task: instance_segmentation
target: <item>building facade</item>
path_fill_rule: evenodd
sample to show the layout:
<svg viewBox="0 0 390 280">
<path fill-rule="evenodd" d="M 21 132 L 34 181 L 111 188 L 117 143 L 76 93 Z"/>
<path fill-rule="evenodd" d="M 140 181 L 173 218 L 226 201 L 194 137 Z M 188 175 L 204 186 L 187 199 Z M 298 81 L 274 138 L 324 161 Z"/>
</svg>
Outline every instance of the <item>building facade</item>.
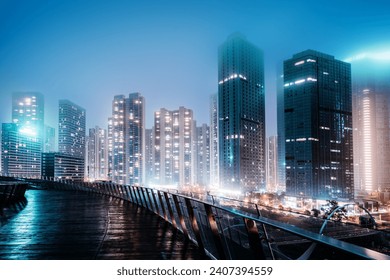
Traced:
<svg viewBox="0 0 390 280">
<path fill-rule="evenodd" d="M 89 132 L 87 144 L 87 175 L 88 179 L 92 181 L 101 180 L 108 180 L 108 139 L 107 130 L 97 126 L 94 128 L 89 129 Z"/>
<path fill-rule="evenodd" d="M 15 92 L 12 96 L 12 123 L 4 123 L 2 126 L 2 151 L 1 155 L 2 161 L 2 172 L 14 176 L 25 176 L 40 177 L 41 154 L 43 150 L 44 124 L 44 98 L 42 94 L 37 92 Z"/>
<path fill-rule="evenodd" d="M 2 123 L 2 144 L 1 148 L 2 162 L 2 173 L 9 176 L 32 177 L 40 178 L 41 174 L 41 163 L 42 143 L 36 132 L 16 123 Z"/>
<path fill-rule="evenodd" d="M 43 148 L 43 151 L 46 152 L 52 152 L 56 151 L 55 142 L 55 128 L 51 127 L 52 126 L 45 125 L 44 128 Z"/>
<path fill-rule="evenodd" d="M 85 109 L 68 100 L 59 100 L 59 118 L 58 125 L 59 123 L 58 134 L 58 148 L 59 152 L 68 155 L 84 159 L 85 157 L 86 120 L 86 113 Z"/>
<path fill-rule="evenodd" d="M 383 199 L 387 197 L 382 194 L 390 192 L 390 129 L 389 125 L 390 87 L 390 68 L 387 63 L 378 62 L 371 58 L 362 56 L 356 59 L 351 59 L 353 86 L 352 84 L 353 102 L 354 154 L 355 192 L 356 197 L 364 198 Z"/>
<path fill-rule="evenodd" d="M 42 153 L 42 177 L 47 178 L 52 178 L 56 180 L 69 180 L 81 182 L 84 181 L 84 160 L 81 158 L 68 155 L 60 153 Z"/>
<path fill-rule="evenodd" d="M 286 176 L 285 171 L 286 173 L 285 165 L 286 167 L 285 160 L 285 136 L 284 113 L 284 80 L 283 71 L 282 69 L 278 71 L 279 73 L 277 76 L 277 141 L 278 139 L 277 146 L 278 147 L 277 154 L 278 158 L 277 179 L 277 192 L 281 193 L 286 191 Z"/>
<path fill-rule="evenodd" d="M 154 128 L 150 128 L 152 129 L 145 129 L 145 183 L 148 187 L 149 183 L 153 182 L 153 178 L 154 174 L 153 175 L 154 165 L 154 133 L 153 135 Z"/>
<path fill-rule="evenodd" d="M 208 188 L 210 183 L 210 127 L 206 124 L 202 124 L 202 126 L 196 127 L 196 140 L 195 144 L 196 156 L 196 166 L 195 170 L 196 174 L 196 183 L 204 188 Z"/>
<path fill-rule="evenodd" d="M 195 123 L 193 119 L 193 111 L 184 107 L 180 107 L 178 110 L 170 111 L 163 108 L 159 111 L 155 112 L 154 129 L 154 169 L 153 184 L 168 186 L 183 187 L 193 185 L 196 179 L 195 168 L 196 159 L 194 150 L 195 132 Z"/>
<path fill-rule="evenodd" d="M 267 191 L 270 192 L 276 192 L 279 190 L 278 187 L 278 137 L 276 136 L 270 136 L 267 140 Z"/>
<path fill-rule="evenodd" d="M 84 178 L 85 172 L 86 143 L 86 113 L 85 109 L 68 100 L 59 100 L 59 110 L 58 133 L 58 150 L 60 154 L 78 159 L 83 163 L 81 167 L 77 170 L 77 174 L 82 174 L 81 177 Z M 79 177 L 77 180 L 81 180 Z"/>
<path fill-rule="evenodd" d="M 217 93 L 210 96 L 210 187 L 219 187 L 219 156 L 218 150 L 219 146 L 218 141 L 218 125 L 219 121 L 218 110 L 218 95 Z"/>
<path fill-rule="evenodd" d="M 265 189 L 266 162 L 265 151 L 265 105 L 264 72 L 263 52 L 240 35 L 235 34 L 226 39 L 228 40 L 219 47 L 218 68 L 218 104 L 219 124 L 218 128 L 219 134 L 219 173 L 220 185 L 223 189 L 238 190 L 242 192 L 250 192 Z"/>
<path fill-rule="evenodd" d="M 315 199 L 334 199 L 339 198 L 352 199 L 354 194 L 352 124 L 351 66 L 347 63 L 337 60 L 332 56 L 312 50 L 308 50 L 294 55 L 291 59 L 284 61 L 284 108 L 286 160 L 286 193 L 291 196 L 317 198 Z"/>
</svg>

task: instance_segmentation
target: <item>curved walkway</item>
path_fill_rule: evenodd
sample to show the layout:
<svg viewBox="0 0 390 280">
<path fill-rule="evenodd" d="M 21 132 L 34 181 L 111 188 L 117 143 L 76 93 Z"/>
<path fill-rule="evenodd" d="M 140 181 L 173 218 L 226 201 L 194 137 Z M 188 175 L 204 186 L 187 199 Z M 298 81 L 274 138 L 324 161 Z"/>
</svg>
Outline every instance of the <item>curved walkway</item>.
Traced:
<svg viewBox="0 0 390 280">
<path fill-rule="evenodd" d="M 61 260 L 65 259 L 80 260 L 105 259 L 109 260 L 144 259 L 156 260 L 167 259 L 173 260 L 184 259 L 207 259 L 197 247 L 186 240 L 183 235 L 162 219 L 153 213 L 123 200 L 81 192 L 46 190 L 28 190 L 26 194 L 27 204 L 19 213 L 9 219 L 0 229 L 0 259 L 34 259 L 38 260 L 55 259 Z"/>
</svg>

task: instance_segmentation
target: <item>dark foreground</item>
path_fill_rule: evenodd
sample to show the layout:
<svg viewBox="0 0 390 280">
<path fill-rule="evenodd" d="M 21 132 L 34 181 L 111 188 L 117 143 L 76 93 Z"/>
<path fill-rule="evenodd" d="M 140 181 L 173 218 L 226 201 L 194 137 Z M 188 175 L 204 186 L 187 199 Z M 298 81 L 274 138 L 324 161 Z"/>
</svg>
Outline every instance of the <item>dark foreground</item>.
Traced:
<svg viewBox="0 0 390 280">
<path fill-rule="evenodd" d="M 146 260 L 168 260 L 207 259 L 197 247 L 186 240 L 183 235 L 155 214 L 119 199 L 79 192 L 38 190 L 27 190 L 26 195 L 27 202 L 13 209 L 4 209 L 1 217 L 2 221 L 0 229 L 0 260 L 22 260 L 31 259 L 40 260 L 55 259 L 86 260 L 100 259 L 113 260 Z M 7 217 L 6 213 L 14 212 Z"/>
</svg>

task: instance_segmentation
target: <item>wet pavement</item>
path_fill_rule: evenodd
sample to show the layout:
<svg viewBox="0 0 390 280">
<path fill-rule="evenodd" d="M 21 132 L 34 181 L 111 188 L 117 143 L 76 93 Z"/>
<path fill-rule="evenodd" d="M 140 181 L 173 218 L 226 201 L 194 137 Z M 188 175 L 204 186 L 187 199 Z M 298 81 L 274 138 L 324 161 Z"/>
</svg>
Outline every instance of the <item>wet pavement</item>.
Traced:
<svg viewBox="0 0 390 280">
<path fill-rule="evenodd" d="M 207 259 L 197 247 L 185 239 L 183 234 L 174 229 L 171 225 L 150 211 L 116 198 L 81 192 L 45 190 L 28 190 L 26 193 L 27 203 L 9 218 L 3 216 L 0 231 L 0 260 L 25 260 L 29 259 L 42 260 L 52 259 L 57 260 L 69 259 L 74 260 L 91 260 L 95 259 L 118 260 L 165 260 Z"/>
</svg>

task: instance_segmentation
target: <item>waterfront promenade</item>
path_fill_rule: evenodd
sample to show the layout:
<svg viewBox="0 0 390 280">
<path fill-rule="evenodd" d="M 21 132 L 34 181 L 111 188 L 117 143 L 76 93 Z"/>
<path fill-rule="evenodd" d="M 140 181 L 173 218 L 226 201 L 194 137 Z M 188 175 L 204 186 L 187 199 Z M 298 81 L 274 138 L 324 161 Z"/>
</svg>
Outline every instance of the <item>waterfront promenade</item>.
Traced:
<svg viewBox="0 0 390 280">
<path fill-rule="evenodd" d="M 50 190 L 27 190 L 26 195 L 27 203 L 18 208 L 18 212 L 8 217 L 3 216 L 0 231 L 0 260 L 25 260 L 29 259 L 42 260 L 50 259 L 55 260 L 85 260 L 102 259 L 111 260 L 146 259 L 150 260 L 207 259 L 197 247 L 184 238 L 183 234 L 176 230 L 168 223 L 158 216 L 146 209 L 117 198 L 82 192 Z"/>
</svg>

